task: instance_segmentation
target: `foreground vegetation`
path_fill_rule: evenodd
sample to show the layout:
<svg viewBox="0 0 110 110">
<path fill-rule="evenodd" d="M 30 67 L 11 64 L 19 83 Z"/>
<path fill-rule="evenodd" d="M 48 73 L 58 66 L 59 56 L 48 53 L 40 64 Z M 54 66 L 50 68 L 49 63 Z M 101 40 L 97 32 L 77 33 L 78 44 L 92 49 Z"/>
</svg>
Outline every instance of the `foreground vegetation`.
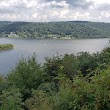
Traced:
<svg viewBox="0 0 110 110">
<path fill-rule="evenodd" d="M 15 37 L 20 38 L 18 37 L 25 38 L 62 38 L 66 39 L 77 38 L 105 38 L 110 36 L 110 23 L 104 23 L 94 22 L 80 21 L 76 21 L 58 22 L 36 22 L 38 23 L 32 22 L 8 22 L 4 21 L 3 23 L 1 20 L 0 25 L 0 36 L 3 37 L 1 36 L 11 37 Z"/>
<path fill-rule="evenodd" d="M 76 55 L 72 54 L 70 55 L 66 54 L 63 56 L 59 56 L 51 58 L 46 58 L 46 62 L 41 66 L 36 59 L 36 55 L 33 55 L 33 56 L 26 59 L 22 57 L 19 62 L 13 70 L 9 72 L 9 74 L 5 77 L 0 76 L 0 110 L 110 110 L 110 49 L 109 47 L 105 49 L 100 53 L 96 53 L 92 54 L 92 55 L 86 52 L 81 52 Z"/>
<path fill-rule="evenodd" d="M 14 46 L 11 44 L 0 44 L 0 50 L 5 50 L 12 49 Z"/>
</svg>

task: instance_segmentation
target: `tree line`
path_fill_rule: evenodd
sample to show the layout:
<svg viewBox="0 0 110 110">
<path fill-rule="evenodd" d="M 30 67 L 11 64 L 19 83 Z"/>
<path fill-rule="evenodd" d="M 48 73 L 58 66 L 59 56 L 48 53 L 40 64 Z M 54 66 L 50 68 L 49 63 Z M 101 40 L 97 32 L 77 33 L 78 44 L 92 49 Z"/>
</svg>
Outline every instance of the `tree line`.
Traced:
<svg viewBox="0 0 110 110">
<path fill-rule="evenodd" d="M 11 22 L 1 21 L 0 24 L 0 36 L 7 36 L 11 34 L 12 36 L 16 37 L 16 34 L 18 37 L 25 38 L 60 38 L 64 37 L 77 38 L 105 38 L 110 36 L 110 23 L 91 22 L 85 21 L 73 21 L 57 22 Z M 13 32 L 13 36 L 12 34 Z"/>
</svg>

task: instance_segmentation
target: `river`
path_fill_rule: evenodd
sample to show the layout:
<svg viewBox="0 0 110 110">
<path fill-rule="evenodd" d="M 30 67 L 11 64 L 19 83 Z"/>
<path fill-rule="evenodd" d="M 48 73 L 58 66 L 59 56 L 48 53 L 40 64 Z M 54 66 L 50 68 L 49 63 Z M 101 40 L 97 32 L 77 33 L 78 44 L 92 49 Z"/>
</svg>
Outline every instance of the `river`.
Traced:
<svg viewBox="0 0 110 110">
<path fill-rule="evenodd" d="M 99 52 L 103 49 L 109 45 L 109 39 L 105 38 L 101 39 L 77 39 L 69 40 L 51 39 L 23 39 L 5 38 L 0 38 L 0 44 L 4 44 L 9 43 L 14 45 L 14 49 L 10 50 L 0 51 L 0 74 L 7 74 L 10 70 L 14 68 L 16 64 L 23 54 L 24 57 L 27 57 L 33 55 L 33 53 L 36 53 L 38 61 L 41 63 L 43 63 L 45 61 L 45 57 L 51 57 L 58 54 L 60 55 L 64 55 L 66 53 L 70 54 L 73 53 L 75 54 L 82 51 L 84 52 L 95 53 L 99 51 Z"/>
</svg>

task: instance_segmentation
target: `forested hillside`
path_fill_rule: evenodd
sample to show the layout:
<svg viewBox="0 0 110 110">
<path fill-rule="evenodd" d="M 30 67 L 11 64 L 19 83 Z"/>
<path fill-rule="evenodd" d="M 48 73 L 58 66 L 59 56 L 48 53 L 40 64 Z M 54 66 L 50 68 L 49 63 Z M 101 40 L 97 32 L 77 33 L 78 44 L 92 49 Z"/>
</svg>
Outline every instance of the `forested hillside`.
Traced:
<svg viewBox="0 0 110 110">
<path fill-rule="evenodd" d="M 95 22 L 81 21 L 77 21 L 53 22 L 11 22 L 1 21 L 0 24 L 0 35 L 3 36 L 12 37 L 10 36 L 16 37 L 31 38 L 62 38 L 62 37 L 69 38 L 94 38 L 105 37 L 109 37 L 110 35 L 110 23 L 103 23 Z"/>
</svg>

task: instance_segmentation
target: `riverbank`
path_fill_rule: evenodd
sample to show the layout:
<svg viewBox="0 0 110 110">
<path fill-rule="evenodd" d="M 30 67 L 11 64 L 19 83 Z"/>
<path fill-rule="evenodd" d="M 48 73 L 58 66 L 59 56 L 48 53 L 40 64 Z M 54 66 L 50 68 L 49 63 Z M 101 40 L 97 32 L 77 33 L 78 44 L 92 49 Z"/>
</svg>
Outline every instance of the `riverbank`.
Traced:
<svg viewBox="0 0 110 110">
<path fill-rule="evenodd" d="M 0 44 L 0 52 L 2 50 L 6 50 L 13 49 L 15 47 L 11 44 Z"/>
<path fill-rule="evenodd" d="M 92 38 L 87 37 L 83 38 L 69 37 L 38 37 L 34 38 L 20 37 L 0 37 L 3 38 L 16 39 L 24 39 L 28 40 L 26 39 L 34 40 L 32 39 L 37 40 L 35 39 L 40 40 L 38 39 L 43 40 L 53 39 L 60 40 L 73 40 L 86 39 L 101 39 L 110 38 L 108 37 L 90 37 Z"/>
</svg>

